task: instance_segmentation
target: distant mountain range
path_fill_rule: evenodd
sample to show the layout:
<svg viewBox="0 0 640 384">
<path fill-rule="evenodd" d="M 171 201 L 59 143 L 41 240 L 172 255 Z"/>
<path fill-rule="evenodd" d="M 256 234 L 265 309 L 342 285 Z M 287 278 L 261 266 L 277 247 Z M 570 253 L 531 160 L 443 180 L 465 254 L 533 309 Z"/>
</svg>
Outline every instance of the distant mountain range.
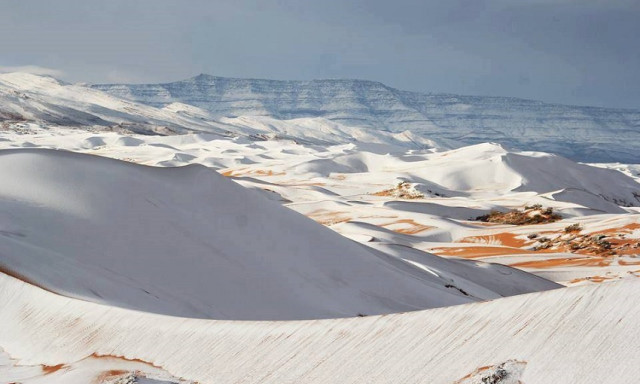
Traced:
<svg viewBox="0 0 640 384">
<path fill-rule="evenodd" d="M 72 85 L 48 77 L 19 73 L 0 74 L 0 122 L 29 121 L 44 125 L 74 126 L 127 131 L 150 134 L 172 134 L 188 132 L 208 132 L 226 136 L 248 136 L 257 139 L 287 139 L 318 144 L 338 144 L 352 141 L 415 148 L 437 147 L 447 149 L 485 142 L 496 142 L 512 149 L 551 152 L 582 162 L 607 162 L 640 163 L 640 110 L 630 110 L 560 105 L 515 98 L 426 94 L 398 90 L 376 82 L 357 80 L 282 81 L 225 78 L 201 75 L 186 80 L 163 84 Z"/>
<path fill-rule="evenodd" d="M 93 85 L 94 88 L 118 97 L 158 107 L 164 107 L 175 102 L 192 105 L 208 112 L 213 118 L 251 116 L 264 116 L 276 119 L 323 118 L 345 125 L 392 132 L 410 131 L 415 134 L 453 146 L 495 141 L 518 149 L 554 152 L 579 161 L 596 162 L 640 162 L 640 110 L 631 110 L 561 105 L 516 98 L 419 93 L 398 90 L 377 82 L 360 80 L 279 81 L 271 80 L 225 78 L 202 74 L 186 80 L 162 84 L 125 84 Z"/>
</svg>

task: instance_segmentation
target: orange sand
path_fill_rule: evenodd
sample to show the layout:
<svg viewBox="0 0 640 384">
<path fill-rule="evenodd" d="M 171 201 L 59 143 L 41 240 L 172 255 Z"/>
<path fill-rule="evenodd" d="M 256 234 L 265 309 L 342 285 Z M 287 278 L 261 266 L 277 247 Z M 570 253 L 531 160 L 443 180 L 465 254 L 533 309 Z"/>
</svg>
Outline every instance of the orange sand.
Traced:
<svg viewBox="0 0 640 384">
<path fill-rule="evenodd" d="M 523 246 L 527 245 L 527 241 L 522 239 L 518 239 L 516 234 L 506 232 L 504 233 L 499 233 L 491 235 L 473 236 L 463 238 L 458 242 L 467 243 L 485 243 L 498 242 L 505 246 L 515 248 L 519 248 Z"/>
<path fill-rule="evenodd" d="M 232 169 L 221 172 L 222 175 L 227 177 L 246 176 L 279 176 L 287 174 L 283 172 L 274 172 L 271 170 L 265 170 L 259 169 L 243 171 L 247 168 L 241 168 L 239 169 Z"/>
<path fill-rule="evenodd" d="M 518 268 L 530 268 L 541 269 L 561 267 L 582 266 L 590 266 L 603 267 L 611 265 L 611 260 L 600 257 L 593 257 L 591 258 L 562 258 L 538 260 L 522 262 L 510 264 L 510 266 Z"/>
<path fill-rule="evenodd" d="M 46 365 L 42 365 L 42 370 L 45 375 L 50 374 L 56 372 L 61 369 L 65 367 L 65 364 L 57 364 L 59 365 L 50 366 Z"/>
<path fill-rule="evenodd" d="M 453 256 L 465 258 L 470 258 L 494 256 L 500 256 L 518 254 L 534 254 L 538 252 L 517 248 L 497 246 L 470 246 L 466 247 L 435 248 L 429 251 L 438 255 Z"/>
<path fill-rule="evenodd" d="M 336 212 L 330 211 L 323 209 L 318 209 L 307 214 L 308 217 L 321 224 L 326 225 L 331 225 L 349 221 L 352 219 L 346 212 Z"/>
<path fill-rule="evenodd" d="M 429 229 L 433 229 L 434 227 L 429 226 L 418 223 L 411 219 L 400 219 L 395 221 L 379 225 L 385 227 L 398 224 L 407 224 L 410 226 L 407 228 L 392 229 L 394 232 L 411 235 L 419 233 Z"/>
</svg>

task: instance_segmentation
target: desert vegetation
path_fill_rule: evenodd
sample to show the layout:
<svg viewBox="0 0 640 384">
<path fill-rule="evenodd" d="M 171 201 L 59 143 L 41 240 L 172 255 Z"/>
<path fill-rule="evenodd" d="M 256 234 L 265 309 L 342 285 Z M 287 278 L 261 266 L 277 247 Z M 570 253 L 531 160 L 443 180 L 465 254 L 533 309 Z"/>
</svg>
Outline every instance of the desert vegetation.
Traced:
<svg viewBox="0 0 640 384">
<path fill-rule="evenodd" d="M 582 227 L 577 223 L 573 224 L 572 224 L 564 228 L 565 233 L 571 233 L 580 232 L 582 229 Z"/>
<path fill-rule="evenodd" d="M 384 196 L 397 198 L 402 199 L 420 199 L 425 197 L 423 194 L 416 190 L 412 184 L 405 181 L 400 182 L 393 188 L 374 193 L 372 194 L 375 196 Z"/>
<path fill-rule="evenodd" d="M 579 234 L 580 228 L 575 224 L 566 228 L 564 234 L 552 238 L 546 237 L 538 237 L 533 249 L 534 251 L 553 249 L 574 253 L 604 256 L 610 256 L 626 254 L 636 254 L 640 253 L 640 241 L 633 239 L 626 239 L 624 234 Z"/>
<path fill-rule="evenodd" d="M 527 206 L 522 210 L 513 209 L 507 212 L 492 211 L 488 214 L 476 217 L 476 220 L 491 223 L 517 225 L 530 225 L 554 222 L 563 219 L 559 214 L 555 213 L 551 207 L 545 208 L 538 204 L 531 206 Z"/>
</svg>

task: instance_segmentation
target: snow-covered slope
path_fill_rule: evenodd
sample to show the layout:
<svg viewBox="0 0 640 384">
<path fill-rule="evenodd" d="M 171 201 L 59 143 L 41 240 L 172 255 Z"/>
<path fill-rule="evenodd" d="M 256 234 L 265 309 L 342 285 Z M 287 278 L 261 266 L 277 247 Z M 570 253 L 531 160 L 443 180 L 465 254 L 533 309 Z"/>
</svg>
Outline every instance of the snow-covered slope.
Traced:
<svg viewBox="0 0 640 384">
<path fill-rule="evenodd" d="M 224 319 L 296 319 L 338 317 L 395 312 L 451 305 L 553 288 L 557 285 L 532 275 L 499 267 L 456 263 L 444 260 L 436 265 L 416 265 L 355 243 L 292 211 L 200 165 L 178 168 L 155 168 L 94 156 L 40 149 L 36 150 L 8 150 L 0 153 L 0 263 L 5 269 L 34 283 L 65 295 L 142 310 L 183 316 Z M 506 279 L 503 287 L 483 288 L 483 281 Z"/>
<path fill-rule="evenodd" d="M 451 194 L 462 192 L 473 194 L 520 192 L 535 192 L 539 194 L 555 192 L 564 192 L 553 195 L 555 199 L 579 203 L 571 198 L 585 200 L 583 194 L 589 195 L 593 201 L 601 199 L 622 206 L 640 206 L 640 184 L 633 179 L 617 171 L 599 168 L 577 163 L 560 156 L 539 152 L 513 152 L 493 143 L 485 143 L 444 152 L 428 155 L 425 162 L 413 162 L 408 170 L 415 179 L 422 178 L 449 190 Z"/>
<path fill-rule="evenodd" d="M 539 152 L 524 152 L 510 151 L 495 143 L 485 143 L 437 153 L 412 153 L 408 155 L 400 153 L 375 153 L 368 151 L 366 147 L 355 146 L 333 156 L 325 155 L 321 158 L 293 164 L 282 169 L 285 173 L 308 177 L 310 175 L 325 177 L 338 173 L 349 174 L 363 179 L 390 183 L 395 179 L 409 182 L 417 194 L 436 194 L 447 197 L 462 196 L 483 197 L 522 192 L 534 192 L 552 199 L 576 203 L 605 212 L 618 213 L 623 212 L 619 206 L 640 206 L 640 184 L 632 178 L 620 172 L 581 164 L 556 155 Z"/>
<path fill-rule="evenodd" d="M 264 116 L 282 120 L 305 118 L 322 118 L 353 127 L 361 127 L 382 131 L 401 132 L 408 131 L 433 140 L 455 144 L 473 144 L 491 141 L 519 149 L 552 152 L 580 161 L 601 162 L 617 161 L 635 163 L 640 161 L 640 111 L 558 105 L 528 100 L 499 97 L 465 96 L 445 94 L 424 94 L 397 90 L 376 82 L 357 80 L 284 81 L 223 78 L 203 74 L 186 80 L 163 84 L 133 85 L 94 85 L 93 87 L 119 97 L 161 107 L 177 102 L 188 104 L 209 112 L 213 118 L 251 116 Z"/>
<path fill-rule="evenodd" d="M 9 129 L 24 123 L 36 123 L 43 127 L 54 127 L 65 126 L 97 131 L 102 130 L 168 135 L 195 132 L 214 133 L 223 136 L 245 136 L 254 140 L 287 139 L 317 144 L 335 144 L 354 141 L 382 144 L 394 147 L 428 148 L 447 146 L 441 143 L 437 144 L 427 138 L 408 131 L 398 132 L 388 132 L 344 125 L 338 122 L 319 117 L 282 120 L 266 116 L 249 116 L 234 118 L 223 117 L 192 105 L 176 102 L 156 107 L 116 97 L 84 85 L 67 84 L 50 77 L 23 73 L 6 73 L 0 75 L 0 128 Z"/>
<path fill-rule="evenodd" d="M 485 144 L 436 153 L 418 151 L 386 153 L 383 145 L 372 147 L 361 143 L 335 146 L 318 146 L 279 140 L 258 142 L 241 138 L 230 140 L 207 134 L 174 135 L 170 136 L 122 135 L 112 132 L 85 132 L 77 130 L 31 128 L 25 131 L 0 131 L 0 148 L 47 147 L 82 152 L 161 167 L 201 164 L 218 170 L 242 185 L 315 220 L 350 238 L 394 256 L 412 261 L 433 258 L 415 250 L 501 262 L 509 265 L 536 260 L 541 268 L 529 270 L 566 285 L 590 276 L 621 276 L 637 269 L 633 256 L 635 241 L 640 235 L 634 228 L 639 224 L 638 207 L 620 207 L 615 201 L 627 205 L 635 200 L 640 184 L 619 172 L 580 165 L 560 157 L 537 153 L 508 151 L 496 144 Z M 533 233 L 553 237 L 564 232 L 564 227 L 577 223 L 582 225 L 586 233 L 625 238 L 630 248 L 617 250 L 621 256 L 601 258 L 601 253 L 584 255 L 585 247 L 576 243 L 578 251 L 562 246 L 554 256 L 544 252 L 532 252 L 536 242 L 527 237 Z M 564 219 L 544 226 L 486 226 L 472 219 L 495 210 L 521 209 L 534 204 L 555 209 Z M 475 271 L 467 276 L 452 278 L 455 286 L 469 292 L 462 284 L 477 275 L 476 286 L 487 287 L 482 272 Z M 474 290 L 474 296 L 485 299 L 512 293 L 491 289 L 494 295 L 480 294 L 480 290 Z M 462 275 L 460 268 L 440 267 L 439 276 L 451 276 L 450 270 Z M 412 196 L 402 197 L 396 188 L 401 181 Z M 571 267 L 557 261 L 545 264 L 546 260 L 560 257 L 573 263 Z M 587 262 L 597 266 L 582 268 L 574 264 Z M 499 277 L 500 286 L 511 284 L 503 277 Z M 404 246 L 396 249 L 382 248 L 378 245 Z M 508 162 L 509 158 L 520 158 L 519 164 Z M 436 266 L 430 260 L 428 268 L 433 271 Z"/>
<path fill-rule="evenodd" d="M 640 350 L 638 278 L 640 274 L 640 191 L 635 164 L 609 164 L 596 168 L 546 153 L 516 151 L 491 142 L 460 148 L 461 142 L 487 139 L 530 148 L 561 137 L 575 135 L 554 150 L 587 156 L 616 134 L 623 143 L 613 155 L 636 159 L 636 112 L 552 106 L 519 100 L 410 94 L 375 83 L 351 81 L 277 82 L 200 77 L 171 85 L 106 87 L 108 92 L 31 75 L 0 74 L 0 383 L 49 384 L 155 384 L 305 382 L 415 382 L 469 384 L 634 382 L 640 373 L 634 358 Z M 537 220 L 484 222 L 473 219 L 495 209 Z M 550 209 L 559 214 L 549 223 L 534 216 Z M 616 115 L 628 123 L 628 132 L 613 124 Z M 521 128 L 534 121 L 545 127 Z M 565 289 L 545 278 L 574 287 Z"/>
<path fill-rule="evenodd" d="M 640 163 L 640 111 L 554 105 L 520 99 L 411 93 L 397 90 L 375 82 L 355 80 L 279 81 L 222 78 L 204 75 L 173 83 L 150 85 L 97 85 L 91 86 L 66 84 L 50 77 L 19 73 L 0 74 L 0 121 L 35 121 L 45 125 L 59 125 L 149 133 L 171 134 L 196 131 L 230 135 L 250 136 L 256 139 L 287 139 L 318 144 L 336 144 L 348 142 L 374 143 L 409 148 L 451 148 L 490 141 L 518 149 L 557 153 L 576 161 Z"/>
<path fill-rule="evenodd" d="M 28 383 L 112 383 L 136 369 L 139 375 L 164 369 L 166 376 L 203 384 L 237 383 L 394 383 L 467 384 L 634 383 L 640 375 L 637 355 L 640 351 L 640 294 L 640 281 L 621 281 L 601 285 L 576 287 L 517 296 L 493 301 L 417 312 L 360 318 L 275 322 L 237 322 L 176 318 L 99 305 L 59 296 L 0 274 L 0 301 L 3 305 L 0 315 L 0 345 L 11 360 L 0 371 L 0 380 Z M 125 362 L 139 366 L 122 369 Z"/>
<path fill-rule="evenodd" d="M 0 77 L 0 121 L 33 121 L 48 125 L 74 126 L 89 129 L 97 128 L 155 134 L 170 134 L 180 132 L 205 130 L 211 132 L 216 132 L 215 126 L 195 119 L 178 114 L 170 109 L 160 109 L 115 97 L 83 85 L 66 84 L 51 77 L 22 73 L 2 73 Z"/>
</svg>

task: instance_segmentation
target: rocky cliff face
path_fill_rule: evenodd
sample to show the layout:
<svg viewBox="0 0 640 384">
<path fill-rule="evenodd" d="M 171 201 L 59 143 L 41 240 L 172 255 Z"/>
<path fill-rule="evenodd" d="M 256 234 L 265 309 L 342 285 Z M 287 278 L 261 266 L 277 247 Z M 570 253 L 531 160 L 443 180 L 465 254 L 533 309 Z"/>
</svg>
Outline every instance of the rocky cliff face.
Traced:
<svg viewBox="0 0 640 384">
<path fill-rule="evenodd" d="M 466 96 L 443 94 L 425 94 L 398 90 L 377 82 L 356 80 L 283 81 L 223 78 L 203 74 L 187 80 L 163 84 L 137 85 L 94 85 L 93 87 L 119 97 L 159 107 L 178 102 L 192 105 L 208 111 L 213 118 L 245 116 L 267 116 L 278 119 L 320 117 L 351 126 L 394 132 L 409 131 L 431 139 L 463 145 L 490 141 L 520 149 L 553 152 L 581 161 L 596 162 L 618 161 L 632 163 L 640 162 L 640 111 L 549 104 L 537 101 L 500 97 Z"/>
</svg>

